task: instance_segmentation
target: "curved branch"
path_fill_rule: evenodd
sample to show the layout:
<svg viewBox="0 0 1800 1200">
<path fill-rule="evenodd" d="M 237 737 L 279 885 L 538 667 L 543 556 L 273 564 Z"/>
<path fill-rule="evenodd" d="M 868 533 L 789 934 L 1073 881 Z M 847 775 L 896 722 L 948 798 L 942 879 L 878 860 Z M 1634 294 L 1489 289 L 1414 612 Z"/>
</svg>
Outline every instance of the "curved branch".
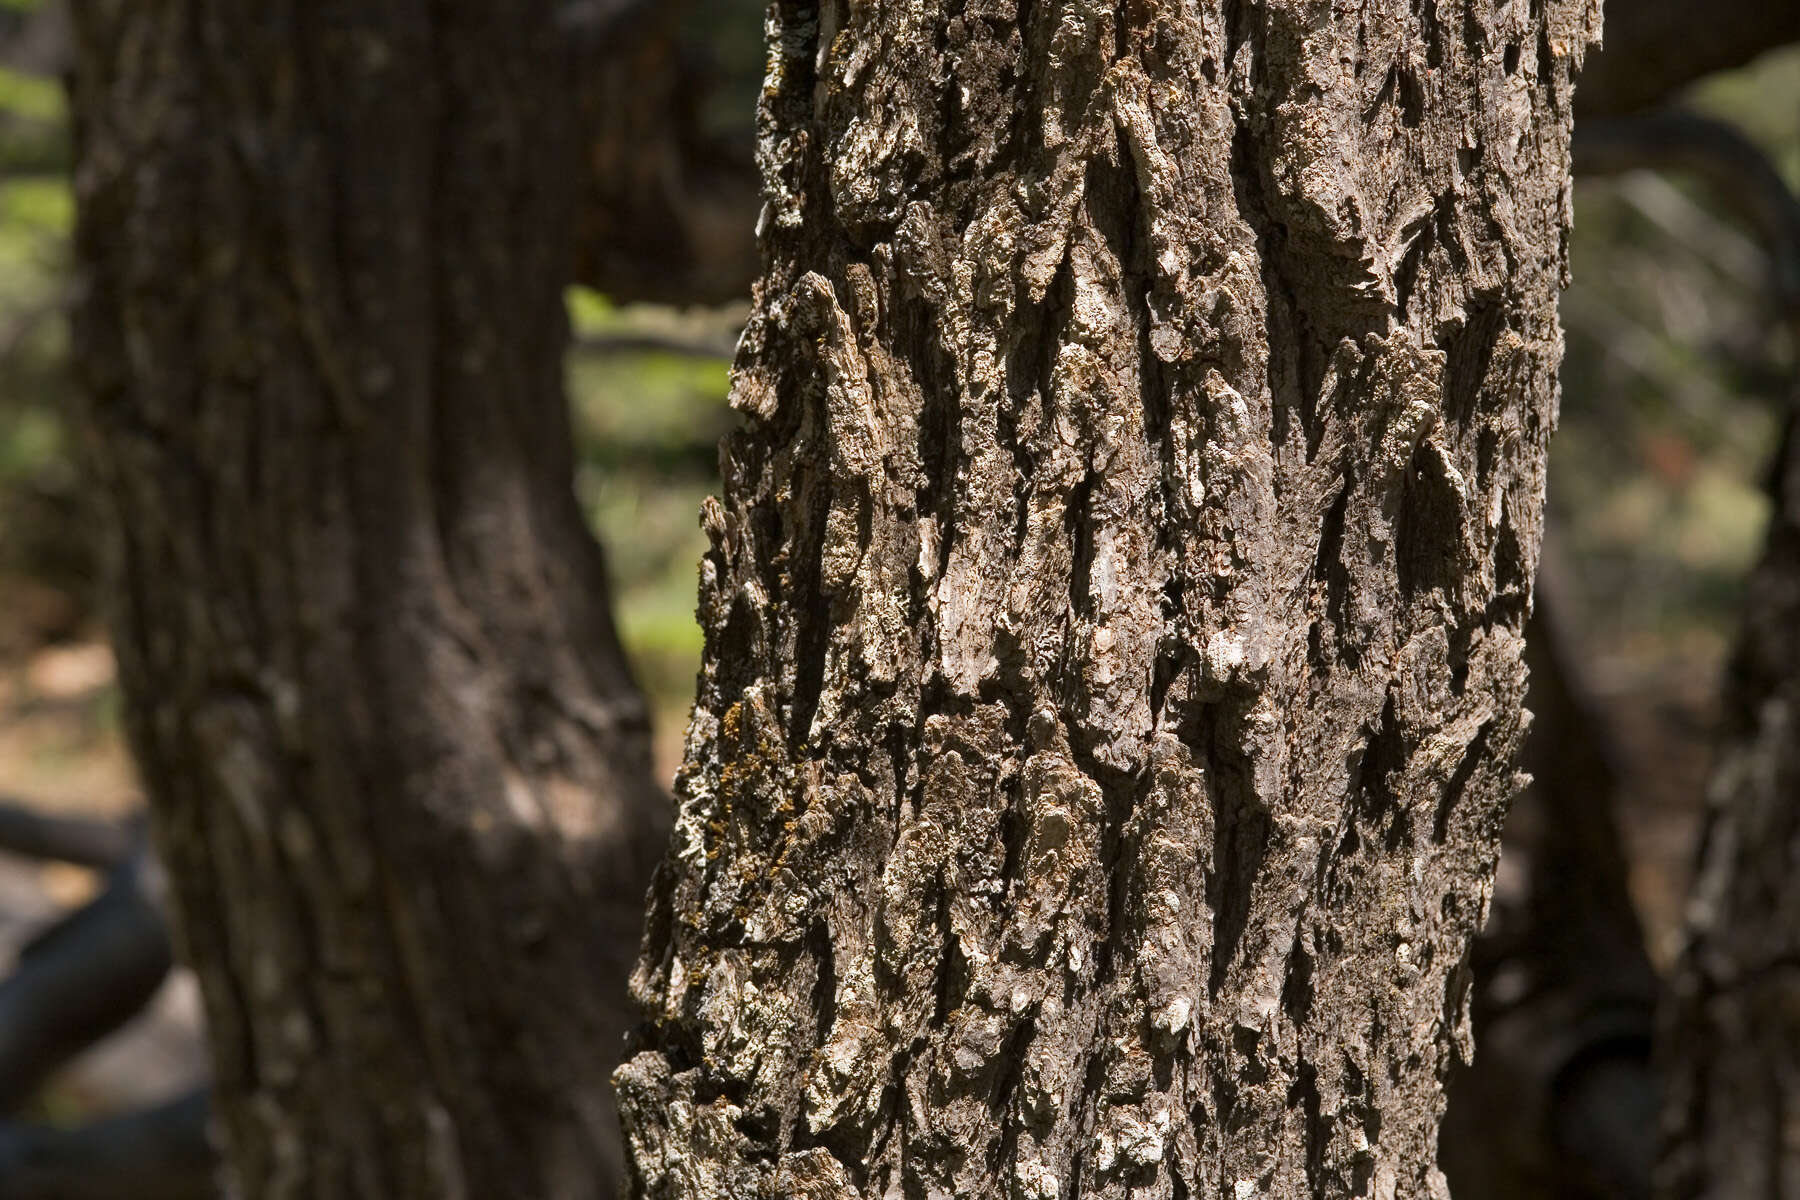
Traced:
<svg viewBox="0 0 1800 1200">
<path fill-rule="evenodd" d="M 1800 319 L 1800 202 L 1763 150 L 1730 123 L 1686 111 L 1668 110 L 1628 117 L 1577 122 L 1574 143 L 1574 169 L 1577 174 L 1613 174 L 1639 169 L 1685 172 L 1701 179 L 1759 235 L 1769 253 L 1776 296 L 1789 320 Z"/>
<path fill-rule="evenodd" d="M 124 821 L 52 815 L 38 810 L 29 803 L 8 797 L 0 797 L 0 850 L 31 858 L 55 860 L 98 869 L 113 869 L 128 859 L 139 840 L 138 819 Z"/>
<path fill-rule="evenodd" d="M 32 1094 L 55 1069 L 135 1016 L 157 990 L 173 964 L 172 949 L 159 896 L 158 870 L 142 851 L 113 873 L 106 889 L 93 901 L 61 919 L 25 947 L 14 970 L 0 985 L 0 1111 L 11 1111 Z"/>
<path fill-rule="evenodd" d="M 1785 0 L 1717 0 L 1708 4 L 1688 0 L 1620 0 L 1606 5 L 1602 48 L 1587 57 L 1576 91 L 1577 132 L 1591 118 L 1629 113 L 1660 103 L 1679 89 L 1708 74 L 1745 64 L 1764 52 L 1800 40 L 1800 6 Z"/>
</svg>

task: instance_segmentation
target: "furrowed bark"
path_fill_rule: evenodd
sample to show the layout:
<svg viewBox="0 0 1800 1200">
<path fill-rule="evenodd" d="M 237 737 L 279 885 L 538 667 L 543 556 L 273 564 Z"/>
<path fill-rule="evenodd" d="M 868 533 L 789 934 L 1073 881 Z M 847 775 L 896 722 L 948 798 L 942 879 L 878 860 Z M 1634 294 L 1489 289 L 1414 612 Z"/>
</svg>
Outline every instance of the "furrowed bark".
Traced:
<svg viewBox="0 0 1800 1200">
<path fill-rule="evenodd" d="M 254 1197 L 608 1196 L 621 1164 L 607 1076 L 616 1061 L 634 928 L 668 818 L 650 772 L 643 709 L 610 624 L 602 561 L 575 504 L 560 363 L 578 148 L 570 51 L 552 3 L 98 2 L 76 6 L 80 309 L 75 327 L 93 479 L 109 506 L 119 601 L 115 627 L 131 737 L 149 793 L 181 951 L 199 974 L 214 1057 L 214 1100 L 236 1194 Z"/>
<path fill-rule="evenodd" d="M 725 498 L 706 507 L 700 614 L 708 640 L 671 851 L 658 880 L 636 990 L 647 1016 L 618 1084 L 636 1170 L 649 1197 L 1443 1195 L 1434 1157 L 1444 1071 L 1467 1046 L 1468 948 L 1485 910 L 1523 722 L 1521 640 L 1539 541 L 1544 449 L 1554 418 L 1572 73 L 1598 20 L 1594 5 L 1368 6 L 1351 14 L 1308 3 L 777 4 L 762 121 L 766 269 L 738 361 L 732 400 L 749 422 L 724 451 Z"/>
</svg>

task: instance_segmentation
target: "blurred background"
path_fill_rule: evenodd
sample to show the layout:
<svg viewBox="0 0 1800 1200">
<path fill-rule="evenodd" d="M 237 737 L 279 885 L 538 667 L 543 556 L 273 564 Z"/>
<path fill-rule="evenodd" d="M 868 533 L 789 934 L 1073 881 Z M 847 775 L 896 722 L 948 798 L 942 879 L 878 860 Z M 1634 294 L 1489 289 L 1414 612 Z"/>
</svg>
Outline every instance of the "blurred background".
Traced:
<svg viewBox="0 0 1800 1200">
<path fill-rule="evenodd" d="M 1715 190 L 1675 173 L 1642 170 L 1577 179 L 1572 284 L 1562 303 L 1566 340 L 1561 427 L 1553 447 L 1545 589 L 1555 597 L 1564 668 L 1597 719 L 1619 773 L 1617 815 L 1630 891 L 1653 964 L 1673 959 L 1709 756 L 1721 667 L 1731 642 L 1742 581 L 1760 548 L 1767 504 L 1762 489 L 1799 350 L 1771 292 L 1766 247 Z M 64 416 L 73 402 L 68 346 L 71 137 L 60 76 L 67 37 L 51 0 L 0 0 L 0 804 L 32 813 L 125 820 L 142 805 L 121 736 L 92 525 Z M 693 615 L 700 499 L 716 488 L 716 443 L 734 419 L 725 404 L 729 357 L 746 304 L 666 308 L 575 288 L 567 297 L 573 337 L 566 370 L 581 461 L 577 488 L 608 551 L 622 638 L 655 711 L 659 769 L 666 780 L 676 764 L 701 643 Z M 79 1058 L 14 1116 L 67 1125 L 170 1095 L 204 1073 L 195 989 L 177 973 L 138 1020 Z M 1706 80 L 1683 98 L 1687 108 L 1728 121 L 1759 147 L 1792 188 L 1800 189 L 1800 48 L 1787 48 Z M 754 7 L 715 0 L 680 47 L 686 69 L 709 81 L 688 117 L 702 135 L 740 139 L 752 120 L 761 55 Z M 35 932 L 100 889 L 100 870 L 0 852 L 0 974 Z"/>
</svg>

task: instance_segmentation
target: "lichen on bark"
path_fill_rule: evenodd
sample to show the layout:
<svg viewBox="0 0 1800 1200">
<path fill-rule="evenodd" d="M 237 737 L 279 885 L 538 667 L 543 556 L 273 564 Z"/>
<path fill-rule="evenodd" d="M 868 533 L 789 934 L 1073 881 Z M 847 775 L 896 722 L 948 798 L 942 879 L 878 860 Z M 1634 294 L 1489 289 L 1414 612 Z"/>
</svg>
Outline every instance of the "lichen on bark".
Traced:
<svg viewBox="0 0 1800 1200">
<path fill-rule="evenodd" d="M 1466 952 L 1485 908 L 1522 725 L 1521 639 L 1539 538 L 1545 444 L 1554 421 L 1572 76 L 1598 17 L 1584 0 L 1469 7 L 1301 3 L 776 3 L 762 118 L 765 271 L 737 364 L 732 399 L 747 421 L 723 451 L 724 498 L 708 504 L 699 614 L 708 637 L 671 851 L 660 873 L 635 990 L 647 1016 L 617 1083 L 641 1186 L 652 1196 L 1441 1196 L 1434 1141 L 1449 1056 L 1468 1052 Z"/>
</svg>

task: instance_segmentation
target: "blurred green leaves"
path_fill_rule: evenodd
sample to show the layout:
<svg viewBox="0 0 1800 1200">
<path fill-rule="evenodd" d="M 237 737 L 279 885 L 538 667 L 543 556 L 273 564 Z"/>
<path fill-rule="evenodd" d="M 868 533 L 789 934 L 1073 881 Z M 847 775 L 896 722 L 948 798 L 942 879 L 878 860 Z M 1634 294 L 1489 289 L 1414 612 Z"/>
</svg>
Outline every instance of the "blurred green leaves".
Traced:
<svg viewBox="0 0 1800 1200">
<path fill-rule="evenodd" d="M 689 352 L 730 346 L 745 314 L 740 310 L 673 311 L 636 306 L 621 308 L 579 287 L 569 292 L 568 305 L 574 342 L 567 373 L 578 462 L 577 493 L 607 551 L 617 624 L 633 663 L 665 725 L 691 701 L 700 650 L 700 632 L 694 615 L 699 560 L 706 543 L 697 523 L 700 501 L 717 487 L 717 444 L 734 422 L 726 403 L 730 365 L 721 354 Z"/>
</svg>

